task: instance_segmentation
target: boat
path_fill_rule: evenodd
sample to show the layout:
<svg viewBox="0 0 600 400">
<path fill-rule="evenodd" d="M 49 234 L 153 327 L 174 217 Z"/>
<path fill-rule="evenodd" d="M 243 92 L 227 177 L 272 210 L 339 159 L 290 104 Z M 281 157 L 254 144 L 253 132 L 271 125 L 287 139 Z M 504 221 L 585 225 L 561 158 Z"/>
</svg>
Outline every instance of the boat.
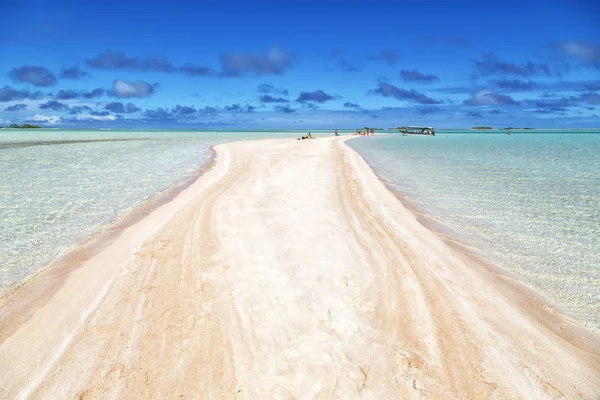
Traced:
<svg viewBox="0 0 600 400">
<path fill-rule="evenodd" d="M 435 136 L 435 132 L 433 128 L 432 127 L 418 126 L 409 126 L 407 127 L 403 127 L 399 128 L 399 131 L 404 135 L 422 135 Z"/>
</svg>

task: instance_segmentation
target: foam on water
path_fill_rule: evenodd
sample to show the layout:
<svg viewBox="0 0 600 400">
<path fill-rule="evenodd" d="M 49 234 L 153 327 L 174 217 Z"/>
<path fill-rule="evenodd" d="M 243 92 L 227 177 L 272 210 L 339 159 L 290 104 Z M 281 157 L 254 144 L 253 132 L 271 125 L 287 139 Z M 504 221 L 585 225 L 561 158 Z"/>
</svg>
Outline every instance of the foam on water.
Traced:
<svg viewBox="0 0 600 400">
<path fill-rule="evenodd" d="M 422 137 L 393 135 L 363 138 L 349 142 L 369 163 L 382 178 L 401 193 L 406 194 L 415 206 L 456 233 L 459 240 L 541 294 L 562 311 L 591 329 L 600 330 L 600 173 L 600 132 L 587 134 L 561 133 L 545 134 L 531 134 L 515 133 L 511 135 L 459 133 L 449 134 L 440 133 L 435 137 Z"/>
</svg>

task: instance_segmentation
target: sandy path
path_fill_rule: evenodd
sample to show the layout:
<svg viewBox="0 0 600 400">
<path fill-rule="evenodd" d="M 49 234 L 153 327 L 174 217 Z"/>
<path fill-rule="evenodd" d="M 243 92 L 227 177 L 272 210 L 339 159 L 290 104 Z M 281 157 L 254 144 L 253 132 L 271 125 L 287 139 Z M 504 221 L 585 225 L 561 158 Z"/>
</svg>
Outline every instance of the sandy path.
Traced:
<svg viewBox="0 0 600 400">
<path fill-rule="evenodd" d="M 217 165 L 177 197 L 125 231 L 120 238 L 67 276 L 63 284 L 45 289 L 53 294 L 42 304 L 31 301 L 36 281 L 43 282 L 44 274 L 0 301 L 0 398 L 247 398 L 358 398 L 381 399 L 412 398 L 600 398 L 600 351 L 597 340 L 541 306 L 505 279 L 491 273 L 423 227 L 377 179 L 361 158 L 343 144 L 343 137 L 310 141 L 278 140 L 240 142 L 217 146 Z M 32 303 L 27 313 L 13 304 Z M 20 317 L 10 314 L 18 308 Z"/>
</svg>

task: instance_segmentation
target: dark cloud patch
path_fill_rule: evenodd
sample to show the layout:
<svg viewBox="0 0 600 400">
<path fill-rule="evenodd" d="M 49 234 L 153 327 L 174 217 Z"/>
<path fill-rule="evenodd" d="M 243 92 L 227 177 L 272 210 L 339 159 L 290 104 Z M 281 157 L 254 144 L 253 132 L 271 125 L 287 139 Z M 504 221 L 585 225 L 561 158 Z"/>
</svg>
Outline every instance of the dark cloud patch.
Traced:
<svg viewBox="0 0 600 400">
<path fill-rule="evenodd" d="M 56 94 L 56 98 L 62 100 L 68 100 L 82 98 L 87 99 L 91 99 L 103 96 L 105 92 L 103 88 L 98 88 L 91 91 L 84 90 L 80 91 L 69 89 L 65 90 L 61 90 Z"/>
<path fill-rule="evenodd" d="M 400 75 L 401 79 L 407 82 L 424 83 L 432 83 L 440 80 L 438 76 L 425 74 L 415 70 L 401 70 Z"/>
<path fill-rule="evenodd" d="M 146 110 L 143 112 L 143 116 L 150 119 L 167 120 L 173 119 L 172 113 L 163 108 L 156 108 L 158 109 L 150 110 Z"/>
<path fill-rule="evenodd" d="M 279 94 L 287 96 L 289 93 L 288 89 L 287 89 L 280 87 L 276 87 L 273 85 L 264 83 L 257 86 L 257 89 L 259 93 L 268 94 L 272 93 L 275 94 Z"/>
<path fill-rule="evenodd" d="M 75 80 L 90 77 L 90 75 L 86 72 L 77 67 L 73 67 L 64 69 L 66 68 L 61 69 L 61 71 L 59 75 L 59 78 L 64 79 L 70 79 Z"/>
<path fill-rule="evenodd" d="M 98 88 L 97 88 L 89 92 L 85 90 L 80 92 L 82 98 L 89 99 L 95 98 L 104 95 L 104 89 Z"/>
<path fill-rule="evenodd" d="M 584 82 L 582 85 L 585 90 L 593 91 L 600 90 L 600 81 L 596 80 L 597 81 L 592 81 Z"/>
<path fill-rule="evenodd" d="M 109 115 L 111 114 L 107 111 L 92 111 L 91 110 L 90 115 L 104 117 Z"/>
<path fill-rule="evenodd" d="M 398 55 L 396 51 L 387 49 L 388 50 L 384 50 L 380 51 L 376 58 L 382 60 L 391 65 L 395 64 L 396 63 L 398 59 Z"/>
<path fill-rule="evenodd" d="M 526 105 L 535 108 L 536 113 L 550 114 L 553 113 L 562 113 L 566 112 L 573 107 L 586 107 L 600 105 L 600 94 L 589 92 L 591 93 L 582 93 L 576 96 L 563 97 L 557 98 L 527 99 L 522 102 Z"/>
<path fill-rule="evenodd" d="M 79 92 L 74 90 L 69 89 L 67 90 L 61 90 L 56 94 L 56 98 L 58 99 L 65 100 L 75 99 L 79 97 Z"/>
<path fill-rule="evenodd" d="M 440 104 L 441 102 L 429 97 L 422 93 L 418 92 L 414 90 L 407 90 L 397 87 L 386 82 L 378 82 L 378 88 L 373 90 L 369 91 L 369 94 L 373 94 L 380 95 L 384 97 L 392 97 L 402 101 L 407 101 L 422 104 Z"/>
<path fill-rule="evenodd" d="M 483 116 L 481 113 L 477 112 L 470 111 L 465 113 L 465 115 L 469 117 L 480 118 L 484 117 Z"/>
<path fill-rule="evenodd" d="M 88 66 L 95 69 L 110 70 L 145 71 L 172 73 L 181 73 L 190 76 L 215 76 L 219 74 L 212 68 L 191 63 L 187 63 L 178 67 L 173 65 L 166 57 L 162 57 L 151 55 L 147 55 L 139 57 L 129 57 L 121 52 L 106 51 L 93 58 L 85 60 Z"/>
<path fill-rule="evenodd" d="M 193 77 L 198 76 L 212 77 L 223 76 L 232 76 L 282 74 L 292 63 L 294 56 L 280 47 L 274 46 L 266 54 L 244 53 L 224 53 L 219 56 L 221 67 L 220 73 L 211 67 L 191 63 L 187 63 L 177 67 L 165 57 L 150 55 L 130 57 L 121 52 L 106 51 L 86 60 L 87 65 L 91 68 L 105 70 L 150 71 L 155 72 L 178 73 Z"/>
<path fill-rule="evenodd" d="M 536 99 L 532 100 L 526 100 L 525 103 L 533 106 L 539 109 L 543 109 L 564 108 L 569 107 L 575 105 L 577 99 L 573 97 L 571 98 L 562 97 L 562 98 L 543 100 Z"/>
<path fill-rule="evenodd" d="M 361 108 L 359 104 L 350 102 L 345 102 L 343 105 L 344 108 L 348 108 L 359 109 Z"/>
<path fill-rule="evenodd" d="M 176 106 L 172 111 L 172 113 L 180 117 L 185 118 L 190 118 L 196 116 L 197 112 L 197 110 L 193 107 L 177 105 Z"/>
<path fill-rule="evenodd" d="M 116 79 L 113 83 L 113 88 L 109 95 L 120 98 L 132 98 L 136 97 L 141 98 L 150 96 L 154 93 L 154 89 L 155 85 L 152 85 L 146 82 L 140 81 L 130 82 Z"/>
<path fill-rule="evenodd" d="M 281 106 L 283 105 L 276 105 L 275 107 L 274 105 L 274 110 L 279 112 L 287 114 L 291 114 L 296 112 L 296 110 L 289 107 L 289 105 Z"/>
<path fill-rule="evenodd" d="M 568 109 L 564 107 L 550 107 L 546 108 L 539 108 L 533 111 L 536 113 L 541 114 L 552 114 L 567 115 Z"/>
<path fill-rule="evenodd" d="M 44 94 L 41 92 L 31 92 L 27 90 L 21 90 L 15 89 L 9 86 L 5 85 L 4 87 L 0 88 L 0 102 L 18 101 L 27 99 L 34 100 L 40 99 L 44 97 Z"/>
<path fill-rule="evenodd" d="M 578 96 L 578 100 L 580 100 L 587 104 L 600 105 L 600 94 L 591 92 L 589 93 L 585 93 Z"/>
<path fill-rule="evenodd" d="M 259 75 L 276 74 L 282 74 L 291 64 L 294 58 L 292 54 L 279 47 L 273 46 L 267 54 L 241 53 L 230 53 L 222 54 L 218 57 L 222 68 L 222 75 L 227 76 Z"/>
<path fill-rule="evenodd" d="M 143 116 L 149 119 L 156 120 L 189 122 L 200 116 L 206 116 L 210 117 L 216 115 L 220 112 L 215 107 L 206 106 L 198 111 L 195 107 L 177 105 L 171 109 L 163 108 L 159 108 L 152 110 L 147 110 L 142 113 Z M 248 105 L 246 108 L 240 106 L 240 109 L 247 110 Z"/>
<path fill-rule="evenodd" d="M 150 55 L 139 57 L 128 57 L 122 52 L 105 51 L 92 58 L 85 60 L 88 66 L 95 69 L 110 70 L 150 71 L 173 72 L 174 68 L 172 64 L 164 57 L 158 57 Z"/>
<path fill-rule="evenodd" d="M 27 105 L 25 104 L 19 103 L 11 106 L 9 106 L 4 109 L 6 111 L 19 111 L 23 110 L 27 108 Z"/>
<path fill-rule="evenodd" d="M 34 66 L 25 66 L 18 68 L 14 68 L 8 73 L 13 82 L 22 83 L 29 83 L 35 86 L 42 87 L 54 86 L 57 82 L 57 79 L 54 74 L 44 67 Z"/>
<path fill-rule="evenodd" d="M 92 113 L 93 110 L 90 107 L 86 106 L 72 106 L 71 108 L 70 106 L 69 114 L 88 114 Z"/>
<path fill-rule="evenodd" d="M 131 103 L 124 104 L 120 102 L 111 102 L 104 107 L 105 110 L 107 110 L 120 114 L 134 113 L 138 111 L 140 111 L 140 109 L 133 104 Z"/>
<path fill-rule="evenodd" d="M 519 65 L 514 63 L 499 61 L 495 55 L 486 55 L 480 60 L 473 60 L 473 64 L 475 68 L 474 76 L 515 76 L 525 78 L 538 75 L 548 76 L 555 75 L 560 75 L 560 71 L 555 71 L 547 64 L 539 64 L 528 62 Z"/>
<path fill-rule="evenodd" d="M 218 74 L 215 70 L 209 67 L 197 65 L 198 64 L 187 63 L 180 67 L 179 67 L 174 71 L 179 72 L 191 77 L 199 76 L 203 76 L 210 77 L 217 76 Z"/>
<path fill-rule="evenodd" d="M 200 115 L 207 116 L 213 116 L 218 114 L 219 112 L 217 108 L 209 106 L 205 106 L 205 107 L 201 109 L 198 111 Z"/>
<path fill-rule="evenodd" d="M 489 90 L 489 86 L 485 85 L 478 85 L 474 86 L 454 86 L 432 89 L 432 91 L 447 94 L 469 94 L 475 91 L 484 90 Z"/>
<path fill-rule="evenodd" d="M 424 107 L 419 107 L 416 109 L 419 114 L 424 115 L 438 113 L 439 113 L 445 110 L 437 106 L 426 106 Z"/>
<path fill-rule="evenodd" d="M 507 95 L 499 94 L 489 90 L 481 90 L 472 94 L 471 98 L 464 100 L 463 104 L 471 106 L 492 105 L 515 105 L 519 103 Z"/>
<path fill-rule="evenodd" d="M 538 84 L 530 80 L 526 81 L 515 79 L 513 80 L 504 79 L 500 80 L 492 81 L 490 83 L 495 86 L 503 90 L 510 91 L 525 91 L 534 90 L 540 87 Z"/>
<path fill-rule="evenodd" d="M 572 40 L 559 43 L 555 45 L 555 49 L 563 56 L 577 59 L 584 63 L 589 65 L 596 69 L 600 69 L 600 44 L 595 44 Z"/>
<path fill-rule="evenodd" d="M 249 105 L 243 106 L 238 103 L 234 103 L 234 104 L 223 107 L 223 110 L 228 112 L 235 113 L 244 113 L 253 112 L 255 109 L 255 107 Z"/>
<path fill-rule="evenodd" d="M 39 105 L 38 108 L 40 109 L 58 111 L 67 111 L 69 110 L 69 106 L 63 103 L 59 102 L 55 100 L 51 100 L 46 102 Z"/>
<path fill-rule="evenodd" d="M 497 109 L 492 109 L 488 111 L 491 114 L 495 114 L 495 115 L 504 113 L 501 111 L 503 110 Z"/>
<path fill-rule="evenodd" d="M 304 103 L 312 101 L 322 104 L 335 98 L 320 89 L 312 92 L 301 92 L 295 102 Z"/>
<path fill-rule="evenodd" d="M 288 103 L 289 101 L 290 100 L 280 97 L 274 97 L 270 95 L 266 94 L 260 96 L 260 102 L 263 103 Z"/>
</svg>

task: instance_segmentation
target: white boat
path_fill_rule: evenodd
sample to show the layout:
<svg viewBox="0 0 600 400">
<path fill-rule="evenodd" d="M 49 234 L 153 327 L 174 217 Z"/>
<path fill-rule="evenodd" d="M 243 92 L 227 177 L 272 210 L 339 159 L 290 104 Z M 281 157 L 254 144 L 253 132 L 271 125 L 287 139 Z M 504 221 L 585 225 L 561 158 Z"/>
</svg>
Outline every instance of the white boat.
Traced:
<svg viewBox="0 0 600 400">
<path fill-rule="evenodd" d="M 407 127 L 403 127 L 399 128 L 399 131 L 404 135 L 422 135 L 435 136 L 435 132 L 433 128 L 432 127 L 418 126 L 409 126 Z"/>
</svg>

